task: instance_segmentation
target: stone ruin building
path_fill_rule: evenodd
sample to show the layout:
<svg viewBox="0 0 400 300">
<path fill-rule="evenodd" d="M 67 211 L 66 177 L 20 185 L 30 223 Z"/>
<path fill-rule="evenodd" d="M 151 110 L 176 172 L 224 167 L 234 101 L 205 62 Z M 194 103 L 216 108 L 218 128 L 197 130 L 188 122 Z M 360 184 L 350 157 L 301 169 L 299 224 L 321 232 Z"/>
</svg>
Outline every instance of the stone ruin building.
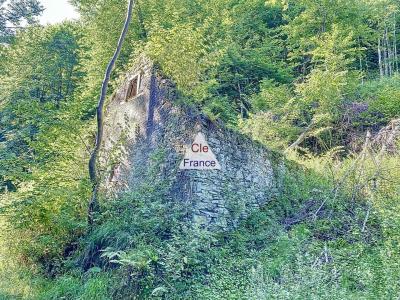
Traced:
<svg viewBox="0 0 400 300">
<path fill-rule="evenodd" d="M 226 230 L 235 227 L 239 221 L 274 198 L 279 191 L 284 170 L 283 160 L 276 154 L 245 136 L 227 128 L 217 122 L 213 122 L 193 109 L 186 108 L 176 104 L 176 91 L 170 81 L 161 77 L 151 61 L 142 56 L 109 101 L 105 114 L 104 142 L 101 149 L 100 163 L 105 174 L 102 187 L 103 191 L 111 197 L 135 188 L 142 182 L 150 180 L 149 175 L 152 162 L 156 156 L 159 165 L 155 176 L 159 179 L 166 179 L 170 183 L 166 195 L 170 201 L 179 201 L 188 207 L 190 221 L 203 227 L 215 230 Z M 210 170 L 183 170 L 179 168 L 186 150 L 200 131 L 204 136 L 222 168 Z"/>
</svg>

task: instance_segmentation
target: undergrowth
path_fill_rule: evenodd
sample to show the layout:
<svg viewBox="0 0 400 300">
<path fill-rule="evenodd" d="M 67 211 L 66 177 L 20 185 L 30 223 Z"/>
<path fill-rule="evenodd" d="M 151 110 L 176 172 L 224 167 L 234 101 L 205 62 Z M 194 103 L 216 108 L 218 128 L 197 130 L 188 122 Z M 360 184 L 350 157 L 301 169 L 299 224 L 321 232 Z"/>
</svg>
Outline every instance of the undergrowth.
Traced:
<svg viewBox="0 0 400 300">
<path fill-rule="evenodd" d="M 395 158 L 386 158 L 381 162 L 391 180 L 381 182 L 380 188 L 375 191 L 375 201 L 371 204 L 362 193 L 352 198 L 351 181 L 348 177 L 335 196 L 332 191 L 351 162 L 343 162 L 335 166 L 334 160 L 313 158 L 300 165 L 288 166 L 282 194 L 249 217 L 234 231 L 222 233 L 210 233 L 195 227 L 185 225 L 186 208 L 163 198 L 163 186 L 154 184 L 142 187 L 116 201 L 108 203 L 95 229 L 81 240 L 79 250 L 66 260 L 64 274 L 56 278 L 51 285 L 43 285 L 38 299 L 280 299 L 394 299 L 398 297 L 400 272 L 398 247 L 399 241 L 398 189 L 393 189 L 393 184 L 398 185 L 395 168 L 400 162 Z M 317 170 L 325 164 L 324 176 Z M 369 206 L 373 206 L 364 225 Z M 327 168 L 332 168 L 333 172 L 326 172 Z"/>
</svg>

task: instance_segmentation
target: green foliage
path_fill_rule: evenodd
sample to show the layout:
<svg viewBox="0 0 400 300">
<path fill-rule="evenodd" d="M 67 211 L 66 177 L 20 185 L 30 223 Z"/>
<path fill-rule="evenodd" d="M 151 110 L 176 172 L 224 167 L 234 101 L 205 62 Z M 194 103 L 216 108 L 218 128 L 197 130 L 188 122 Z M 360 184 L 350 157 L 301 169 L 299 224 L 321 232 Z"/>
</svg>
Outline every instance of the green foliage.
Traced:
<svg viewBox="0 0 400 300">
<path fill-rule="evenodd" d="M 135 295 L 139 298 L 148 298 L 151 294 L 186 295 L 193 274 L 197 274 L 206 267 L 202 264 L 206 251 L 209 247 L 212 239 L 206 233 L 187 227 L 183 221 L 187 209 L 178 203 L 166 202 L 163 198 L 168 187 L 167 183 L 154 181 L 152 185 L 139 186 L 137 191 L 129 193 L 115 202 L 105 206 L 100 225 L 85 239 L 79 260 L 84 269 L 92 269 L 98 266 L 106 269 L 108 273 L 117 268 L 123 280 L 120 286 L 112 286 L 112 290 L 118 299 L 123 299 L 131 294 Z"/>
<path fill-rule="evenodd" d="M 388 210 L 370 217 L 367 234 L 360 232 L 360 225 L 365 216 L 365 205 L 361 198 L 355 203 L 348 202 L 346 190 L 352 187 L 351 180 L 345 180 L 348 185 L 335 199 L 331 193 L 333 177 L 346 173 L 346 168 L 353 161 L 343 164 L 343 173 L 327 173 L 326 169 L 333 168 L 334 161 L 327 158 L 319 160 L 313 159 L 304 162 L 308 167 L 316 165 L 316 171 L 293 164 L 287 164 L 288 171 L 281 196 L 267 204 L 264 209 L 251 215 L 235 231 L 214 235 L 182 226 L 179 206 L 168 208 L 160 196 L 162 189 L 145 187 L 108 207 L 104 212 L 103 222 L 87 239 L 86 250 L 82 252 L 86 261 L 90 258 L 91 264 L 87 266 L 87 275 L 76 275 L 75 280 L 80 282 L 74 290 L 78 291 L 75 297 L 80 297 L 92 283 L 92 276 L 103 278 L 113 278 L 105 295 L 113 295 L 113 299 L 123 299 L 130 295 L 135 295 L 140 299 L 159 297 L 167 299 L 262 299 L 272 296 L 277 299 L 322 299 L 341 298 L 356 299 L 372 297 L 390 298 L 396 295 L 397 285 L 394 281 L 399 270 L 395 262 L 398 255 L 395 251 L 398 239 L 392 230 L 398 230 L 395 219 L 382 222 L 389 215 Z M 390 210 L 398 194 L 391 187 L 396 182 L 382 181 L 382 192 L 388 202 L 381 207 Z M 58 297 L 69 295 L 70 290 L 63 290 L 62 282 L 52 287 L 59 291 Z M 387 240 L 381 245 L 382 233 L 380 224 L 388 224 Z M 325 197 L 330 198 L 314 220 L 314 214 Z M 386 171 L 393 163 L 398 164 L 398 160 L 389 159 L 384 161 Z M 161 223 L 160 215 L 169 215 L 169 221 Z M 381 210 L 377 207 L 382 204 L 382 199 L 376 200 L 376 213 Z"/>
<path fill-rule="evenodd" d="M 2 138 L 0 150 L 2 161 L 0 168 L 1 208 L 7 219 L 7 237 L 10 247 L 18 250 L 18 258 L 28 263 L 42 262 L 48 273 L 56 273 L 65 249 L 86 230 L 86 211 L 85 198 L 89 197 L 90 187 L 86 178 L 86 152 L 82 140 L 87 134 L 83 129 L 83 121 L 76 117 L 80 111 L 79 103 L 73 97 L 78 83 L 83 74 L 79 69 L 79 26 L 67 23 L 45 28 L 33 27 L 19 34 L 14 42 L 3 51 L 6 61 L 2 62 L 4 66 L 0 75 L 2 79 L 0 121 Z"/>
<path fill-rule="evenodd" d="M 362 115 L 362 119 L 373 124 L 385 123 L 400 116 L 400 107 L 398 102 L 400 90 L 398 75 L 397 76 L 380 81 L 373 81 L 361 87 L 360 92 L 360 97 L 368 106 L 368 110 Z"/>
<path fill-rule="evenodd" d="M 179 24 L 170 29 L 158 28 L 151 28 L 158 34 L 149 36 L 149 39 L 146 45 L 148 54 L 162 66 L 165 74 L 173 78 L 177 85 L 186 90 L 192 89 L 199 81 L 202 74 L 209 63 L 210 57 L 206 56 L 207 52 L 205 43 L 201 34 L 192 24 Z"/>
<path fill-rule="evenodd" d="M 88 275 L 83 286 L 80 277 L 71 275 L 64 275 L 63 277 L 59 278 L 49 287 L 45 287 L 41 295 L 37 297 L 38 300 L 42 299 L 45 300 L 68 299 L 72 300 L 74 299 L 91 300 L 89 299 L 107 300 L 112 299 L 112 297 L 108 290 L 109 290 L 108 286 L 112 281 L 107 275 L 103 274 L 94 274 L 92 275 Z"/>
<path fill-rule="evenodd" d="M 42 13 L 44 9 L 38 0 L 10 0 L 12 1 L 0 0 L 0 43 L 9 43 L 12 41 L 17 28 L 21 26 L 25 22 L 29 24 L 34 24 L 38 22 L 37 17 Z"/>
<path fill-rule="evenodd" d="M 94 229 L 87 233 L 86 212 L 91 189 L 87 179 L 87 156 L 93 142 L 93 119 L 103 72 L 118 39 L 126 9 L 124 1 L 73 0 L 82 16 L 82 22 L 45 26 L 31 25 L 41 9 L 36 1 L 11 1 L 11 11 L 0 15 L 0 36 L 15 36 L 0 47 L 0 204 L 1 211 L 0 264 L 0 297 L 38 299 L 391 299 L 398 297 L 400 271 L 399 163 L 398 156 L 384 155 L 378 164 L 369 158 L 359 162 L 350 151 L 363 142 L 366 129 L 376 131 L 392 119 L 400 116 L 397 48 L 400 19 L 398 0 L 334 0 L 220 0 L 216 1 L 160 0 L 137 1 L 132 24 L 112 78 L 110 94 L 140 54 L 149 55 L 163 73 L 175 82 L 180 101 L 197 106 L 213 120 L 219 119 L 266 145 L 283 151 L 298 140 L 297 151 L 285 153 L 297 163 L 287 163 L 282 193 L 230 232 L 211 233 L 187 224 L 190 207 L 171 201 L 168 193 L 169 183 L 157 181 L 158 167 L 166 157 L 162 148 L 152 157 L 150 179 L 134 191 L 121 196 L 117 201 L 104 201 Z M 24 30 L 6 30 L 6 18 L 18 25 L 25 18 L 29 24 Z M 236 217 L 240 196 L 233 195 L 229 204 L 232 217 Z M 4 12 L 5 2 L 0 0 L 0 11 Z M 27 4 L 17 11 L 16 3 Z"/>
</svg>

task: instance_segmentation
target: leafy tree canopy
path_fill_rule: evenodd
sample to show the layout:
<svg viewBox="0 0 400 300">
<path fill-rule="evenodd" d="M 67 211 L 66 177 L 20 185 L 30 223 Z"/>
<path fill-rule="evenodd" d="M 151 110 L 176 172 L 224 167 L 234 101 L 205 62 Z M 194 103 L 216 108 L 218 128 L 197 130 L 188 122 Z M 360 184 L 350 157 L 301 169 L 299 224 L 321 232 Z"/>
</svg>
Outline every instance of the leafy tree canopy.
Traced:
<svg viewBox="0 0 400 300">
<path fill-rule="evenodd" d="M 38 0 L 12 0 L 8 1 L 4 0 L 0 0 L 0 43 L 8 43 L 15 33 L 17 29 L 25 25 L 31 25 L 37 23 L 37 17 L 43 12 L 44 8 Z"/>
</svg>

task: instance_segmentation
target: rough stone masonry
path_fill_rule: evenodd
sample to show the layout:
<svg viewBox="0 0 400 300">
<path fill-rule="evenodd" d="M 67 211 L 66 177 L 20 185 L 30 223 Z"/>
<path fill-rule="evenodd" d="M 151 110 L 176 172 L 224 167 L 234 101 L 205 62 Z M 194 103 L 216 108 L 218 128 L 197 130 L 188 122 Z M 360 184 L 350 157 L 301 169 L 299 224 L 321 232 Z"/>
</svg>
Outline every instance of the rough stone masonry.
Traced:
<svg viewBox="0 0 400 300">
<path fill-rule="evenodd" d="M 279 191 L 284 170 L 283 160 L 276 154 L 248 138 L 208 119 L 194 109 L 184 108 L 176 103 L 176 91 L 170 81 L 162 78 L 148 59 L 142 56 L 108 103 L 105 115 L 105 129 L 100 161 L 105 176 L 102 190 L 110 197 L 132 190 L 145 181 L 153 180 L 150 175 L 169 182 L 166 197 L 171 201 L 178 201 L 187 207 L 190 221 L 211 230 L 225 230 L 233 228 L 250 213 L 274 198 Z M 221 170 L 180 170 L 179 166 L 184 156 L 186 147 L 190 145 L 198 132 L 202 132 L 221 166 Z M 150 169 L 156 159 L 158 166 L 155 173 Z"/>
</svg>

